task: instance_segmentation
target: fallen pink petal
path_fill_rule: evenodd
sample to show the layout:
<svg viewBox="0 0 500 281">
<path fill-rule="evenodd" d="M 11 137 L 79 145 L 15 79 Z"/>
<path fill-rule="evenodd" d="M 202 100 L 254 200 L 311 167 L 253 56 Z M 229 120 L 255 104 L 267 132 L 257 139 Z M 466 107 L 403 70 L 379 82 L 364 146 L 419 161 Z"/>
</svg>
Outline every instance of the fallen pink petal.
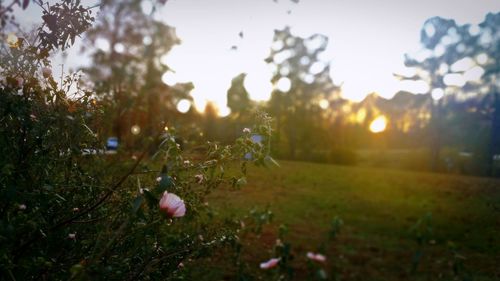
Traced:
<svg viewBox="0 0 500 281">
<path fill-rule="evenodd" d="M 280 258 L 273 258 L 269 260 L 260 264 L 260 268 L 266 270 L 266 269 L 270 269 L 275 267 L 279 264 Z"/>
<path fill-rule="evenodd" d="M 326 260 L 326 256 L 323 255 L 318 253 L 308 252 L 306 255 L 308 259 L 313 260 L 311 261 L 321 262 L 325 262 Z"/>
</svg>

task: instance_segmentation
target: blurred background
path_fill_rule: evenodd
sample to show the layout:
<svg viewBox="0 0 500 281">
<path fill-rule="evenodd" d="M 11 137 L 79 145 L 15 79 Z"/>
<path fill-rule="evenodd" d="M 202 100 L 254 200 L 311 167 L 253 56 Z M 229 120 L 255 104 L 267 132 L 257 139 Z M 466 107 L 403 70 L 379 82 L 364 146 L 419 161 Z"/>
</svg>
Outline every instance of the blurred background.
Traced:
<svg viewBox="0 0 500 281">
<path fill-rule="evenodd" d="M 159 6 L 157 1 L 107 1 L 105 6 L 89 3 L 97 17 L 91 29 L 69 49 L 56 55 L 52 66 L 56 77 L 77 71 L 81 74 L 81 82 L 95 88 L 94 103 L 106 110 L 107 122 L 96 124 L 99 134 L 122 148 L 137 149 L 144 138 L 163 130 L 176 129 L 186 145 L 202 140 L 231 141 L 241 134 L 242 129 L 251 125 L 255 111 L 266 111 L 274 118 L 273 153 L 276 158 L 336 164 L 381 167 L 500 177 L 500 94 L 499 90 L 500 30 L 500 1 L 334 1 L 306 0 L 212 1 L 170 0 Z M 40 24 L 41 6 L 31 5 L 26 12 L 29 16 L 18 19 L 23 26 Z"/>
</svg>

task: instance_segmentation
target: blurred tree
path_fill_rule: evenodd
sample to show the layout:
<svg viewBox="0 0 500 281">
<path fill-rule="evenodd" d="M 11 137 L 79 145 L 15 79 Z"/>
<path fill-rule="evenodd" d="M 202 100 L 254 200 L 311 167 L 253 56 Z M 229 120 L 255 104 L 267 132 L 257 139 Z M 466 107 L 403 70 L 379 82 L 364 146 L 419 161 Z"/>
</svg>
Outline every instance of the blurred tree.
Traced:
<svg viewBox="0 0 500 281">
<path fill-rule="evenodd" d="M 298 157 L 298 152 L 302 153 L 301 157 L 306 158 L 310 155 L 312 148 L 317 146 L 320 142 L 319 136 L 325 130 L 322 128 L 323 120 L 322 110 L 328 108 L 330 100 L 337 89 L 333 84 L 329 75 L 330 65 L 320 60 L 319 56 L 326 48 L 329 40 L 325 35 L 316 34 L 304 39 L 293 35 L 288 27 L 283 29 L 275 31 L 274 40 L 270 55 L 265 61 L 276 66 L 276 70 L 272 80 L 278 90 L 273 91 L 269 106 L 269 110 L 276 119 L 277 123 L 277 135 L 276 140 L 280 146 L 282 141 L 288 145 L 288 156 L 293 159 Z M 282 139 L 282 134 L 286 135 L 286 139 Z"/>
<path fill-rule="evenodd" d="M 236 138 L 241 135 L 243 128 L 250 128 L 254 114 L 259 105 L 255 102 L 251 100 L 249 95 L 244 85 L 244 82 L 247 75 L 246 73 L 241 73 L 232 79 L 231 85 L 227 92 L 227 104 L 231 111 L 231 114 L 218 125 L 224 127 L 224 133 L 222 136 L 226 142 L 227 141 Z"/>
<path fill-rule="evenodd" d="M 435 17 L 426 21 L 421 32 L 421 42 L 425 50 L 412 57 L 407 55 L 405 62 L 407 66 L 418 68 L 417 74 L 407 79 L 424 80 L 430 87 L 429 103 L 431 112 L 430 131 L 431 166 L 434 171 L 439 169 L 441 147 L 445 144 L 456 143 L 456 138 L 467 139 L 471 137 L 463 127 L 465 123 L 457 123 L 462 127 L 461 134 L 454 134 L 454 129 L 451 124 L 456 124 L 455 119 L 463 119 L 462 115 L 466 116 L 480 112 L 485 113 L 482 117 L 490 122 L 483 122 L 479 119 L 470 129 L 477 131 L 489 131 L 489 133 L 480 135 L 491 135 L 480 140 L 474 135 L 476 146 L 483 148 L 476 151 L 478 158 L 485 160 L 488 175 L 492 173 L 493 161 L 494 154 L 499 153 L 496 149 L 498 141 L 498 116 L 496 92 L 498 92 L 498 62 L 498 48 L 499 43 L 498 20 L 499 15 L 489 14 L 483 23 L 478 26 L 468 24 L 458 25 L 452 20 Z M 482 102 L 466 102 L 464 109 L 460 104 L 471 98 L 482 99 Z M 484 147 L 490 147 L 486 151 Z"/>
<path fill-rule="evenodd" d="M 481 33 L 479 40 L 480 45 L 479 52 L 476 57 L 478 60 L 485 59 L 483 66 L 485 72 L 483 76 L 483 80 L 485 83 L 485 89 L 488 93 L 486 98 L 489 99 L 490 109 L 486 111 L 490 114 L 491 124 L 490 140 L 488 148 L 488 175 L 500 175 L 498 171 L 495 170 L 494 159 L 500 155 L 500 69 L 500 13 L 493 14 L 489 13 L 480 25 Z"/>
<path fill-rule="evenodd" d="M 217 130 L 217 112 L 216 108 L 213 103 L 209 102 L 206 104 L 205 111 L 204 109 L 205 114 L 203 122 L 203 131 L 205 138 L 209 141 L 215 141 L 217 138 L 218 133 Z"/>
<path fill-rule="evenodd" d="M 113 120 L 111 131 L 121 140 L 130 134 L 130 126 L 137 125 L 141 129 L 139 133 L 149 136 L 162 129 L 167 118 L 172 119 L 177 114 L 176 105 L 181 98 L 189 98 L 186 92 L 174 91 L 162 82 L 162 75 L 169 70 L 162 58 L 176 44 L 180 43 L 173 28 L 159 21 L 155 15 L 164 1 L 116 0 L 106 0 L 101 3 L 101 10 L 93 27 L 87 32 L 86 41 L 90 50 L 93 63 L 88 67 L 84 69 L 94 83 L 96 93 L 101 101 L 109 105 L 108 109 Z"/>
<path fill-rule="evenodd" d="M 450 20 L 437 17 L 433 17 L 425 22 L 422 29 L 420 41 L 424 48 L 420 54 L 425 58 L 414 58 L 406 55 L 405 64 L 410 67 L 416 67 L 420 69 L 415 76 L 410 78 L 414 80 L 422 80 L 426 82 L 434 93 L 434 97 L 429 95 L 429 103 L 431 115 L 429 131 L 429 136 L 431 156 L 431 169 L 436 172 L 439 168 L 439 157 L 442 145 L 442 132 L 443 128 L 442 121 L 442 110 L 443 96 L 447 86 L 444 81 L 444 78 L 452 64 L 461 58 L 461 54 L 457 51 L 457 47 L 460 41 L 458 27 L 454 20 Z M 441 44 L 442 38 L 447 38 L 447 44 Z"/>
<path fill-rule="evenodd" d="M 228 103 L 228 107 L 231 109 L 231 113 L 238 119 L 245 118 L 251 110 L 252 104 L 248 93 L 244 86 L 244 81 L 247 74 L 243 73 L 232 79 L 231 86 L 228 90 L 227 95 Z"/>
<path fill-rule="evenodd" d="M 458 26 L 454 20 L 445 19 L 438 17 L 434 17 L 425 22 L 422 29 L 420 42 L 425 49 L 414 57 L 406 55 L 405 64 L 410 67 L 416 67 L 418 70 L 416 75 L 409 78 L 415 80 L 423 80 L 430 86 L 429 104 L 431 116 L 429 127 L 429 142 L 431 154 L 431 169 L 437 172 L 440 168 L 440 155 L 441 149 L 447 137 L 445 134 L 449 131 L 449 127 L 444 124 L 444 111 L 443 107 L 448 100 L 452 99 L 451 95 L 464 95 L 474 87 L 472 84 L 465 81 L 463 76 L 457 76 L 456 63 L 463 59 L 474 55 L 477 50 L 477 46 L 478 34 L 473 35 L 469 32 L 470 26 L 466 25 Z"/>
</svg>

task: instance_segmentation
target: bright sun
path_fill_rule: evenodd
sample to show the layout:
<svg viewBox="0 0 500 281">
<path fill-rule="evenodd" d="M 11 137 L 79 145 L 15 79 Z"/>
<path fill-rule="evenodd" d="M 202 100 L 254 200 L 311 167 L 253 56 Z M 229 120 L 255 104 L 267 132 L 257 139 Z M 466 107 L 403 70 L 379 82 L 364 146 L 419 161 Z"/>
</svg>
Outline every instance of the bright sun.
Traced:
<svg viewBox="0 0 500 281">
<path fill-rule="evenodd" d="M 387 124 L 387 120 L 385 116 L 384 117 L 383 115 L 378 117 L 371 122 L 369 127 L 370 131 L 374 133 L 378 133 L 383 132 L 386 128 Z"/>
</svg>

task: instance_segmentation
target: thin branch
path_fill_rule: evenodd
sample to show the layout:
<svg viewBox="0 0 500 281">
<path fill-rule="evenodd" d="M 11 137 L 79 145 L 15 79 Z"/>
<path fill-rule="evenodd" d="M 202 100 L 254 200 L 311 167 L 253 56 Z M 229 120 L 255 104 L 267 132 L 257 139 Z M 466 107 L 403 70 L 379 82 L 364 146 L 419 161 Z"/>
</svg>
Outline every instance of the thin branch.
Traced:
<svg viewBox="0 0 500 281">
<path fill-rule="evenodd" d="M 58 223 L 50 228 L 49 231 L 52 231 L 60 227 L 70 223 L 99 207 L 103 203 L 124 183 L 129 176 L 133 174 L 135 170 L 147 152 L 146 149 L 139 157 L 131 168 L 113 187 L 103 196 L 95 203 L 91 206 L 78 213 L 71 217 L 65 220 Z"/>
<path fill-rule="evenodd" d="M 129 176 L 131 176 L 149 150 L 150 146 L 148 146 L 138 158 L 134 164 L 124 176 L 112 187 L 96 202 L 92 205 L 78 213 L 69 218 L 58 223 L 48 229 L 47 233 L 74 222 L 79 218 L 89 213 L 97 208 L 102 204 L 126 181 Z M 37 235 L 32 238 L 20 246 L 17 252 L 14 260 L 17 260 L 28 246 L 40 239 L 40 235 Z M 152 146 L 157 142 L 152 142 Z"/>
<path fill-rule="evenodd" d="M 19 0 L 13 0 L 9 5 L 4 8 L 5 9 L 0 10 L 0 16 L 2 16 L 7 13 L 10 9 L 12 9 L 15 4 L 18 4 L 19 6 Z"/>
</svg>

